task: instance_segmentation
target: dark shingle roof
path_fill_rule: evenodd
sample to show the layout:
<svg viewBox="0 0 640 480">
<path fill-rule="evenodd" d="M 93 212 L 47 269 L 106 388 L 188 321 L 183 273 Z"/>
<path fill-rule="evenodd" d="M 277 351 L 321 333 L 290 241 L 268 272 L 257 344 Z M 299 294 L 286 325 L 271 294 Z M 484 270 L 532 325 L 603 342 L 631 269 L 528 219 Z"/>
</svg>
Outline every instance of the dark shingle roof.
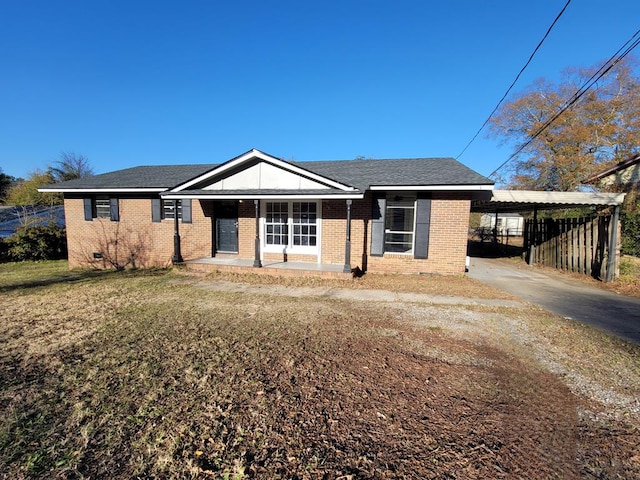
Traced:
<svg viewBox="0 0 640 480">
<path fill-rule="evenodd" d="M 318 161 L 294 162 L 296 166 L 343 184 L 354 187 L 363 192 L 374 186 L 405 186 L 492 185 L 492 181 L 474 171 L 452 158 L 418 158 L 414 159 L 401 159 Z M 130 188 L 150 188 L 167 189 L 180 185 L 213 169 L 215 164 L 193 165 L 140 166 L 51 185 L 42 188 L 59 190 L 90 189 L 102 190 Z"/>
<path fill-rule="evenodd" d="M 448 185 L 478 185 L 493 184 L 494 182 L 474 171 L 452 158 L 418 158 L 414 159 L 391 159 L 301 162 L 296 165 L 339 182 L 353 186 L 363 191 L 374 185 L 394 186 L 413 185 L 425 186 Z"/>
<path fill-rule="evenodd" d="M 42 188 L 67 189 L 94 189 L 105 190 L 119 188 L 170 188 L 185 182 L 214 168 L 216 164 L 200 164 L 198 165 L 173 165 L 151 166 L 140 166 L 77 179 L 50 185 Z"/>
</svg>

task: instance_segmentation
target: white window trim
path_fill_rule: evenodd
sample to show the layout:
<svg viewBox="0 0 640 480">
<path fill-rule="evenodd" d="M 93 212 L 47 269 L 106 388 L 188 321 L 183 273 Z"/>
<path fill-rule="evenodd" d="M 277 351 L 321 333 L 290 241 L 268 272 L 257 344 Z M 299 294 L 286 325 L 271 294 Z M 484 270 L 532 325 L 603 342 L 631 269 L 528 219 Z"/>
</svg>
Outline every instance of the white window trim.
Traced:
<svg viewBox="0 0 640 480">
<path fill-rule="evenodd" d="M 396 252 L 386 251 L 386 237 L 387 233 L 399 233 L 401 234 L 406 232 L 393 231 L 385 227 L 384 237 L 384 242 L 385 250 L 383 255 L 394 255 L 413 256 L 415 251 L 416 231 L 416 222 L 417 202 L 417 198 L 413 198 L 413 213 L 412 238 L 412 242 L 411 249 L 405 252 Z M 390 199 L 394 196 L 390 194 L 387 199 L 385 210 L 385 219 L 386 217 L 386 209 L 390 208 L 389 207 Z"/>
<path fill-rule="evenodd" d="M 260 207 L 260 221 L 261 259 L 264 260 L 264 253 L 300 254 L 301 255 L 317 255 L 317 262 L 321 264 L 322 226 L 322 200 L 281 199 L 276 199 L 262 200 Z M 266 242 L 266 206 L 268 202 L 282 202 L 288 204 L 288 216 L 287 220 L 289 241 L 291 241 L 293 234 L 293 209 L 292 204 L 295 202 L 316 203 L 316 246 L 277 245 L 268 245 Z"/>
</svg>

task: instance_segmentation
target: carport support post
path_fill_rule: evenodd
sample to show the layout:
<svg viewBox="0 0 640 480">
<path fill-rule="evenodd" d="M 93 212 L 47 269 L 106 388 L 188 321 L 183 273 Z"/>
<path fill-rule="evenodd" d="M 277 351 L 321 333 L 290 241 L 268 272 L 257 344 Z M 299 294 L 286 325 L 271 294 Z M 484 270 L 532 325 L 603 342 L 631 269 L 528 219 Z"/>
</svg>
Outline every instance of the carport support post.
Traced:
<svg viewBox="0 0 640 480">
<path fill-rule="evenodd" d="M 178 200 L 174 200 L 174 254 L 172 258 L 172 263 L 174 264 L 183 263 L 183 258 L 181 254 L 181 242 L 179 232 L 178 204 Z"/>
<path fill-rule="evenodd" d="M 531 237 L 529 241 L 528 264 L 531 265 L 534 263 L 534 259 L 537 237 L 537 206 L 534 206 L 533 215 L 533 223 L 531 231 Z"/>
<path fill-rule="evenodd" d="M 500 211 L 496 210 L 495 215 L 495 219 L 493 233 L 493 241 L 494 245 L 497 244 L 498 228 L 498 222 L 499 212 Z"/>
<path fill-rule="evenodd" d="M 614 209 L 610 225 L 610 232 L 608 250 L 608 261 L 605 282 L 611 282 L 615 277 L 615 270 L 617 251 L 619 214 L 620 208 L 617 204 Z"/>
<path fill-rule="evenodd" d="M 254 200 L 255 210 L 255 247 L 254 260 L 253 267 L 258 268 L 263 267 L 260 258 L 260 251 L 259 220 L 259 200 Z"/>
<path fill-rule="evenodd" d="M 350 273 L 351 271 L 350 263 L 351 245 L 350 239 L 351 235 L 351 210 L 352 200 L 347 198 L 346 203 L 347 211 L 346 230 L 345 253 L 345 261 L 343 271 L 343 273 Z"/>
</svg>

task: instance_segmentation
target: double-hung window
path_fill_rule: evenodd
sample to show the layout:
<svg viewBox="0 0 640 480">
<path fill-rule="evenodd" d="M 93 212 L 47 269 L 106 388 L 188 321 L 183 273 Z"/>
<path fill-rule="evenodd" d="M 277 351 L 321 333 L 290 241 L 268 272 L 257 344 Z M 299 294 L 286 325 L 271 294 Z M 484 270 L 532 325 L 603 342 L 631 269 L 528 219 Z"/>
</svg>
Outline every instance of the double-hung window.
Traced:
<svg viewBox="0 0 640 480">
<path fill-rule="evenodd" d="M 319 215 L 317 202 L 294 201 L 286 202 L 265 202 L 265 244 L 267 248 L 285 248 L 291 251 L 315 251 L 318 244 Z"/>
<path fill-rule="evenodd" d="M 119 221 L 119 199 L 115 197 L 103 196 L 97 196 L 93 197 L 87 197 L 83 199 L 84 209 L 84 217 L 86 221 L 91 221 L 94 219 L 107 219 L 111 221 Z"/>
<path fill-rule="evenodd" d="M 387 202 L 385 224 L 385 251 L 399 253 L 409 253 L 413 252 L 414 236 L 415 198 L 411 197 L 391 197 Z"/>
<path fill-rule="evenodd" d="M 182 219 L 182 200 L 173 201 L 175 200 L 169 200 L 163 199 L 163 214 L 162 218 L 167 219 L 175 219 L 176 211 L 177 210 L 178 219 Z"/>
<path fill-rule="evenodd" d="M 371 219 L 371 240 L 370 255 L 375 256 L 382 256 L 389 253 L 412 255 L 415 259 L 427 259 L 429 251 L 430 221 L 431 213 L 431 200 L 426 194 L 408 194 L 404 192 L 391 192 L 384 196 L 378 196 L 373 199 Z"/>
<path fill-rule="evenodd" d="M 317 243 L 317 204 L 314 202 L 293 202 L 293 216 L 292 220 L 293 230 L 293 245 L 298 246 L 311 246 L 315 247 Z"/>
<path fill-rule="evenodd" d="M 180 200 L 169 199 L 153 198 L 151 201 L 151 212 L 152 222 L 161 222 L 164 220 L 174 221 L 176 217 L 183 223 L 192 223 L 192 199 L 178 199 Z"/>
<path fill-rule="evenodd" d="M 266 236 L 266 245 L 288 245 L 288 217 L 288 202 L 267 202 L 266 207 L 266 216 L 265 220 Z"/>
<path fill-rule="evenodd" d="M 104 218 L 111 219 L 111 210 L 110 201 L 109 197 L 105 196 L 98 196 L 95 200 L 95 218 Z"/>
</svg>

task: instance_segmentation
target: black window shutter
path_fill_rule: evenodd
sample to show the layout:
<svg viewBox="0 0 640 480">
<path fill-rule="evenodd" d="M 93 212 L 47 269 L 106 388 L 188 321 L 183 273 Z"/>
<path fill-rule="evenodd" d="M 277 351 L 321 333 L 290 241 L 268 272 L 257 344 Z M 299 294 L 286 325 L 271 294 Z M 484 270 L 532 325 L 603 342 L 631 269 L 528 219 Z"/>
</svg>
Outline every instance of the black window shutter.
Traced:
<svg viewBox="0 0 640 480">
<path fill-rule="evenodd" d="M 93 203 L 92 198 L 85 198 L 83 199 L 84 203 L 84 217 L 85 221 L 92 221 L 93 217 Z"/>
<path fill-rule="evenodd" d="M 374 198 L 372 205 L 371 230 L 371 243 L 370 254 L 373 256 L 382 256 L 384 252 L 385 224 L 386 208 L 386 198 Z"/>
<path fill-rule="evenodd" d="M 113 221 L 118 222 L 119 220 L 119 205 L 118 198 L 111 198 L 109 199 L 110 205 L 110 220 Z"/>
<path fill-rule="evenodd" d="M 428 259 L 429 234 L 430 224 L 431 199 L 418 198 L 416 205 L 416 226 L 415 237 L 414 258 L 421 259 Z"/>
<path fill-rule="evenodd" d="M 152 222 L 161 222 L 162 218 L 162 200 L 159 198 L 155 198 L 151 200 L 152 210 Z"/>
<path fill-rule="evenodd" d="M 182 212 L 182 222 L 185 223 L 192 223 L 192 200 L 190 199 L 183 199 L 181 200 Z"/>
</svg>

